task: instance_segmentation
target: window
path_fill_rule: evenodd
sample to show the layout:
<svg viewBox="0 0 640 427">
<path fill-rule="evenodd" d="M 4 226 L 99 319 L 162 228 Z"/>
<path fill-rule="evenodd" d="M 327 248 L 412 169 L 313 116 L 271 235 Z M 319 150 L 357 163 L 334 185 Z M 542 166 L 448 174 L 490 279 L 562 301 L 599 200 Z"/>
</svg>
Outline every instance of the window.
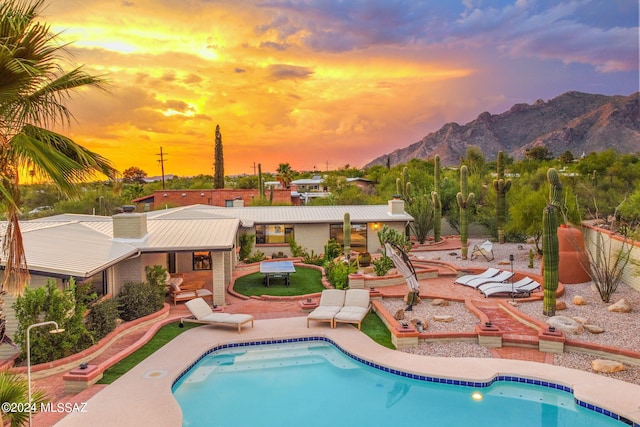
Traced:
<svg viewBox="0 0 640 427">
<path fill-rule="evenodd" d="M 234 207 L 234 200 L 225 200 L 225 207 Z"/>
<path fill-rule="evenodd" d="M 367 251 L 367 223 L 351 223 L 351 241 L 350 245 L 352 250 L 358 252 L 363 252 Z M 344 241 L 343 224 L 330 224 L 330 238 L 335 239 L 340 245 L 344 246 Z"/>
<path fill-rule="evenodd" d="M 193 270 L 212 270 L 211 252 L 193 252 Z"/>
<path fill-rule="evenodd" d="M 270 224 L 268 225 L 256 225 L 256 244 L 287 244 L 294 238 L 293 225 L 275 224 Z"/>
</svg>

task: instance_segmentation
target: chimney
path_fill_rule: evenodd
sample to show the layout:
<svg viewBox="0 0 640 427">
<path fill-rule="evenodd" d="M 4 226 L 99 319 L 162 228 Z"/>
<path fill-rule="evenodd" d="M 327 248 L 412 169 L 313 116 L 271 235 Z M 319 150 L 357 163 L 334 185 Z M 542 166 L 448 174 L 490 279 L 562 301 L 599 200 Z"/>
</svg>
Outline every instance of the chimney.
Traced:
<svg viewBox="0 0 640 427">
<path fill-rule="evenodd" d="M 239 197 L 233 200 L 233 207 L 236 208 L 240 207 L 244 207 L 244 200 L 240 197 Z"/>
<path fill-rule="evenodd" d="M 405 203 L 402 199 L 394 197 L 393 199 L 388 201 L 388 210 L 389 214 L 394 215 L 400 215 L 405 214 Z"/>
<path fill-rule="evenodd" d="M 113 224 L 113 239 L 127 239 L 131 240 L 136 239 L 143 239 L 147 234 L 147 217 L 145 213 L 125 213 L 112 216 Z"/>
</svg>

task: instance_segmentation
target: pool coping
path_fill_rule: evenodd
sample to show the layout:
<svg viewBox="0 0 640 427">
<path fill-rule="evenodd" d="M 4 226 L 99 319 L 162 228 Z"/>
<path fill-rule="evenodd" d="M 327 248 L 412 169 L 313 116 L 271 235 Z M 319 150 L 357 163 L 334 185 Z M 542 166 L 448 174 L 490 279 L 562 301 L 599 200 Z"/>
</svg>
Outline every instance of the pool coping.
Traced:
<svg viewBox="0 0 640 427">
<path fill-rule="evenodd" d="M 332 329 L 324 325 L 308 328 L 304 317 L 256 321 L 255 328 L 244 329 L 241 335 L 234 329 L 219 327 L 200 327 L 185 332 L 143 361 L 126 374 L 88 400 L 83 412 L 73 412 L 64 417 L 56 426 L 105 425 L 182 425 L 182 413 L 171 392 L 171 386 L 187 368 L 201 358 L 203 354 L 215 346 L 261 341 L 300 339 L 307 337 L 317 337 L 328 340 L 353 357 L 368 364 L 423 377 L 475 384 L 486 384 L 498 379 L 523 382 L 528 380 L 557 385 L 573 391 L 574 398 L 588 408 L 611 412 L 629 420 L 634 427 L 640 427 L 640 386 L 578 370 L 546 364 L 542 370 L 539 363 L 504 359 L 448 358 L 420 356 L 388 349 L 379 345 L 353 327 L 345 325 Z"/>
</svg>

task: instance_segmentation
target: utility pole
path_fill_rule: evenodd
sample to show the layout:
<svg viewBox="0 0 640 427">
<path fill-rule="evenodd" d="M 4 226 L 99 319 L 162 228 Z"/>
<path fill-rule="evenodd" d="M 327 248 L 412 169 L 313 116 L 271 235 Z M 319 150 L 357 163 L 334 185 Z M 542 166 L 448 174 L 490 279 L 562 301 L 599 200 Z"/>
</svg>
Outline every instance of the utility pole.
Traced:
<svg viewBox="0 0 640 427">
<path fill-rule="evenodd" d="M 253 171 L 254 177 L 256 174 L 256 169 L 257 167 L 255 161 L 253 163 L 253 169 L 254 173 Z"/>
<path fill-rule="evenodd" d="M 163 153 L 162 147 L 160 147 L 160 153 L 155 155 L 159 156 L 159 160 L 156 160 L 160 163 L 161 167 L 162 179 L 162 189 L 165 190 L 165 182 L 164 163 L 166 161 L 163 155 L 167 153 Z"/>
</svg>

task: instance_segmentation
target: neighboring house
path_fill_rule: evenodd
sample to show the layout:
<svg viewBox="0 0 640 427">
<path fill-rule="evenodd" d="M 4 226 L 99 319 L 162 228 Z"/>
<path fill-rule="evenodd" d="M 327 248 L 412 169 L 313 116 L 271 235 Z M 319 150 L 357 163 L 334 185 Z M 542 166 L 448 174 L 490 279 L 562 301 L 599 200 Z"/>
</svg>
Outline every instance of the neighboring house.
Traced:
<svg viewBox="0 0 640 427">
<path fill-rule="evenodd" d="M 241 233 L 247 232 L 255 235 L 255 249 L 268 255 L 281 251 L 290 256 L 289 242 L 292 238 L 304 249 L 319 254 L 324 252 L 324 246 L 330 238 L 343 239 L 342 226 L 345 211 L 350 213 L 352 229 L 352 250 L 378 252 L 380 247 L 376 232 L 385 225 L 402 232 L 413 218 L 405 212 L 403 200 L 391 200 L 388 205 L 322 206 L 217 207 L 200 204 L 154 211 L 146 213 L 123 213 L 110 217 L 69 214 L 56 215 L 36 220 L 21 222 L 26 259 L 31 276 L 29 287 L 43 287 L 49 279 L 54 279 L 63 288 L 71 276 L 80 281 L 91 281 L 99 294 L 117 295 L 124 283 L 146 281 L 145 266 L 162 265 L 172 273 L 184 273 L 211 270 L 213 302 L 218 305 L 225 305 L 225 288 L 231 281 L 232 271 L 237 262 L 237 242 Z M 11 305 L 16 301 L 14 296 L 6 295 L 4 299 L 8 335 L 14 334 L 17 326 Z M 16 351 L 4 343 L 0 348 L 0 359 L 8 357 Z M 0 223 L 0 235 L 4 234 L 6 223 Z"/>
<path fill-rule="evenodd" d="M 324 180 L 321 176 L 317 175 L 309 179 L 303 179 L 293 180 L 291 183 L 292 193 L 292 197 L 296 197 L 300 199 L 302 204 L 306 205 L 314 198 L 329 196 L 331 190 L 324 184 Z M 372 181 L 365 178 L 357 177 L 355 178 L 346 178 L 346 182 L 349 184 L 355 185 L 362 189 L 365 194 L 372 194 L 376 192 Z"/>
</svg>

